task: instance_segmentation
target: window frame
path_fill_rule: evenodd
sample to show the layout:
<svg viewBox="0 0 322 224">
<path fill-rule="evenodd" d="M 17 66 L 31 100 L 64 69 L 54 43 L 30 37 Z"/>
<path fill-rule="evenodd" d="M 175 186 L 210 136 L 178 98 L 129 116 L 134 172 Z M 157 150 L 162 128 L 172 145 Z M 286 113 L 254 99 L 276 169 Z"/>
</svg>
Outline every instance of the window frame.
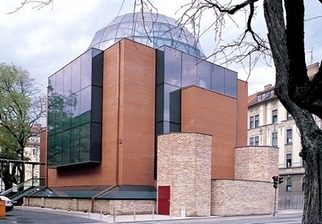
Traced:
<svg viewBox="0 0 322 224">
<path fill-rule="evenodd" d="M 254 116 L 250 116 L 249 119 L 249 129 L 251 129 L 255 128 L 255 117 Z"/>
<path fill-rule="evenodd" d="M 287 168 L 293 167 L 292 166 L 292 153 L 287 153 L 285 157 L 286 161 L 286 165 L 285 163 L 286 167 Z"/>
<path fill-rule="evenodd" d="M 255 128 L 259 127 L 259 115 L 258 114 L 254 116 L 254 126 Z"/>
<path fill-rule="evenodd" d="M 288 128 L 287 130 L 286 128 L 286 144 L 293 144 L 293 132 L 292 128 Z"/>
<path fill-rule="evenodd" d="M 292 182 L 291 177 L 288 177 L 286 180 L 286 192 L 292 192 Z"/>
<path fill-rule="evenodd" d="M 259 146 L 259 136 L 255 136 L 254 139 L 254 146 Z"/>
<path fill-rule="evenodd" d="M 273 136 L 271 136 L 272 140 L 272 146 L 278 146 L 278 139 L 277 130 L 273 131 L 272 131 L 271 135 Z"/>
<path fill-rule="evenodd" d="M 272 124 L 279 122 L 278 121 L 278 111 L 279 110 L 275 109 L 273 110 L 272 111 Z"/>
</svg>

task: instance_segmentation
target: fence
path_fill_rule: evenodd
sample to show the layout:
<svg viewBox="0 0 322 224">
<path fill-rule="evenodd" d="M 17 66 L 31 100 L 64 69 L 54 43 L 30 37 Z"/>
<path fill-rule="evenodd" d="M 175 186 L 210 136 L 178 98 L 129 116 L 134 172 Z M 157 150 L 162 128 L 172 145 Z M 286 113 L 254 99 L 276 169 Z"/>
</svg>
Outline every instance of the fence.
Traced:
<svg viewBox="0 0 322 224">
<path fill-rule="evenodd" d="M 304 196 L 300 196 L 296 195 L 298 196 L 288 196 L 280 197 L 278 201 L 278 209 L 281 210 L 302 210 L 304 205 Z"/>
</svg>

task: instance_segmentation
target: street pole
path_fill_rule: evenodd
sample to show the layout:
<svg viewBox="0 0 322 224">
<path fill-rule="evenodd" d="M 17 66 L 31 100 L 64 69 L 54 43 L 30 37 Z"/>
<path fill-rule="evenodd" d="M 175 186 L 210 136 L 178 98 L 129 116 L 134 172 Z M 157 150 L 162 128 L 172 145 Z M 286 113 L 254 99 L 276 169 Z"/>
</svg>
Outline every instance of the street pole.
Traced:
<svg viewBox="0 0 322 224">
<path fill-rule="evenodd" d="M 274 208 L 273 217 L 275 217 L 276 211 L 276 200 L 277 202 L 276 198 L 277 192 L 277 188 L 275 188 L 274 202 Z"/>
</svg>

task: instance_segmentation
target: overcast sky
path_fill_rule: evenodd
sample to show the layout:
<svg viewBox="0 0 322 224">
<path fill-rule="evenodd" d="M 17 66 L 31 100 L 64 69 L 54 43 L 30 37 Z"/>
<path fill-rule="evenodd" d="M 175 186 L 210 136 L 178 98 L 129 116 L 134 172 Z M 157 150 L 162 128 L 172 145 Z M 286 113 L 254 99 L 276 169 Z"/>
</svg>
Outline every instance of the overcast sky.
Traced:
<svg viewBox="0 0 322 224">
<path fill-rule="evenodd" d="M 96 31 L 104 27 L 111 22 L 113 18 L 120 14 L 128 13 L 133 11 L 133 0 L 126 0 L 122 8 L 122 0 L 54 0 L 53 5 L 47 6 L 39 10 L 32 9 L 31 5 L 25 7 L 19 11 L 13 14 L 5 14 L 19 6 L 21 0 L 0 0 L 0 62 L 15 64 L 29 71 L 31 75 L 37 82 L 44 91 L 47 85 L 47 78 L 65 65 L 84 52 L 88 47 Z M 307 64 L 321 61 L 322 51 L 322 18 L 306 21 L 306 34 Z M 261 63 L 252 72 L 248 80 L 250 94 L 261 90 L 265 85 L 270 83 L 274 84 L 274 68 Z M 177 19 L 179 15 L 176 11 L 186 1 L 182 0 L 153 0 L 160 13 Z M 306 19 L 313 18 L 313 17 L 322 16 L 322 5 L 316 0 L 306 0 L 307 8 Z M 206 55 L 211 54 L 214 43 L 212 40 L 213 35 L 210 30 L 201 40 L 201 45 Z M 261 34 L 266 35 L 265 26 L 263 19 L 262 11 L 259 10 L 256 17 L 258 19 L 254 22 L 254 26 Z M 238 72 L 240 79 L 246 80 L 247 75 L 240 65 L 234 65 L 230 68 Z M 226 33 L 228 29 L 227 39 L 234 35 L 233 29 L 227 24 Z M 204 20 L 207 24 L 207 15 L 205 15 Z M 313 55 L 311 51 L 313 48 Z M 243 15 L 239 18 L 242 19 Z"/>
</svg>

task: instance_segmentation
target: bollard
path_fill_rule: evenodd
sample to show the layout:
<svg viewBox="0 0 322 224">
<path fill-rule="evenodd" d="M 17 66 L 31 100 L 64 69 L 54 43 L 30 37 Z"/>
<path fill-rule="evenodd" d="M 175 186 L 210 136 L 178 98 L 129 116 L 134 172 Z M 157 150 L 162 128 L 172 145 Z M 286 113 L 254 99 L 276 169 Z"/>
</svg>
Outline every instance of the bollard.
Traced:
<svg viewBox="0 0 322 224">
<path fill-rule="evenodd" d="M 100 212 L 100 220 L 102 220 L 102 209 Z"/>
<path fill-rule="evenodd" d="M 181 217 L 185 217 L 186 211 L 186 210 L 185 206 L 182 206 L 181 209 Z"/>
<path fill-rule="evenodd" d="M 116 223 L 115 211 L 115 207 L 113 207 L 113 223 Z"/>
<path fill-rule="evenodd" d="M 153 205 L 152 210 L 152 220 L 154 220 L 155 207 Z"/>
<path fill-rule="evenodd" d="M 136 221 L 136 209 L 134 207 L 134 221 Z"/>
</svg>

